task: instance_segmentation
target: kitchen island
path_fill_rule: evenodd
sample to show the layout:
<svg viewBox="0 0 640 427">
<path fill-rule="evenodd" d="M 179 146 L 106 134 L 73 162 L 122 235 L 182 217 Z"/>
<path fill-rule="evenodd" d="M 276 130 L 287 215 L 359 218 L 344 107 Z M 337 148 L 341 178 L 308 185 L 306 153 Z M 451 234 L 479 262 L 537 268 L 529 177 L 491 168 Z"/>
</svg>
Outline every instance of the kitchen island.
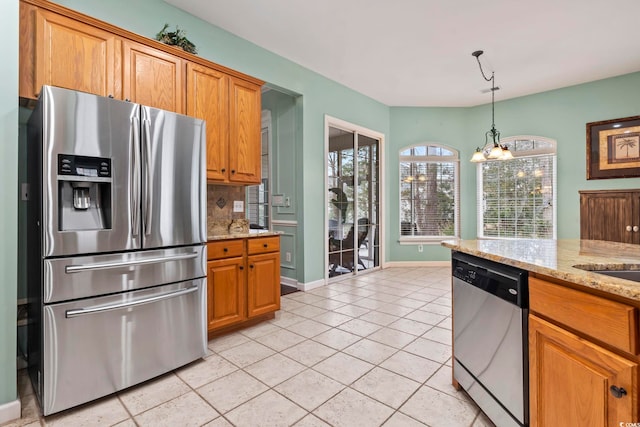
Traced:
<svg viewBox="0 0 640 427">
<path fill-rule="evenodd" d="M 578 240 L 449 240 L 442 245 L 453 250 L 526 270 L 529 274 L 528 342 L 530 426 L 578 425 L 583 426 L 617 426 L 640 421 L 638 395 L 640 354 L 638 313 L 640 308 L 640 283 L 594 272 L 594 270 L 640 270 L 640 246 L 613 242 Z"/>
</svg>

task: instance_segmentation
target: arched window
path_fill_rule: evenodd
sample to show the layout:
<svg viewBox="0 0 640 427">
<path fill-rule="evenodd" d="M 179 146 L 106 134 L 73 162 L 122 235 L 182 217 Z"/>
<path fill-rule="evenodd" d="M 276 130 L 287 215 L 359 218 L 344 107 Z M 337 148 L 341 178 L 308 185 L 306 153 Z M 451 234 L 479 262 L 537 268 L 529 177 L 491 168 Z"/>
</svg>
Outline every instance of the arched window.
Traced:
<svg viewBox="0 0 640 427">
<path fill-rule="evenodd" d="M 401 149 L 399 153 L 400 177 L 400 243 L 409 243 L 437 242 L 441 240 L 454 237 L 459 237 L 459 151 L 443 145 L 431 143 L 423 143 Z"/>
<path fill-rule="evenodd" d="M 533 136 L 518 136 L 502 139 L 499 144 L 507 146 L 514 156 L 512 160 L 494 160 L 478 163 L 477 170 L 477 198 L 478 238 L 526 238 L 553 239 L 557 237 L 556 224 L 556 141 L 548 138 Z"/>
</svg>

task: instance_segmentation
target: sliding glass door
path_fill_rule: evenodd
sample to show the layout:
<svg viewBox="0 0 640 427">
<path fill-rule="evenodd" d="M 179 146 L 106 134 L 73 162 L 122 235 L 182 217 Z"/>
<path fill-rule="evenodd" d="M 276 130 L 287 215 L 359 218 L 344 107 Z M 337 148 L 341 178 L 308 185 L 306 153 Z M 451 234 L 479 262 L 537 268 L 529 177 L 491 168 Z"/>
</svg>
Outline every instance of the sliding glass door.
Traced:
<svg viewBox="0 0 640 427">
<path fill-rule="evenodd" d="M 380 266 L 380 254 L 379 199 L 380 195 L 379 168 L 380 140 L 356 130 L 329 125 L 328 130 L 327 175 L 327 218 L 328 242 L 327 246 L 328 274 L 329 278 L 347 274 L 354 274 Z"/>
</svg>

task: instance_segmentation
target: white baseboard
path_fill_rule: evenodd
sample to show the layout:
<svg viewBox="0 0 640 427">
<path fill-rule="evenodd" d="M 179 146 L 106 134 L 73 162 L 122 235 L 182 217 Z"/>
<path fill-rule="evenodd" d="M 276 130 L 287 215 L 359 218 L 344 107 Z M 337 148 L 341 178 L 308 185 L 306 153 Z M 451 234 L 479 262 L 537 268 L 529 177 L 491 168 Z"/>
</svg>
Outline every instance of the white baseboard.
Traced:
<svg viewBox="0 0 640 427">
<path fill-rule="evenodd" d="M 297 288 L 303 291 L 309 291 L 316 288 L 326 285 L 326 283 L 325 279 L 322 279 L 311 282 L 305 283 L 299 283 Z"/>
<path fill-rule="evenodd" d="M 299 282 L 295 279 L 282 276 L 280 278 L 280 283 L 286 285 L 294 287 L 301 291 L 308 291 L 326 285 L 326 280 L 322 279 L 307 283 L 303 283 Z"/>
<path fill-rule="evenodd" d="M 281 284 L 293 287 L 300 289 L 299 282 L 298 284 L 297 280 L 292 278 L 281 276 L 280 278 L 280 282 Z"/>
<path fill-rule="evenodd" d="M 451 267 L 451 261 L 391 261 L 385 263 L 384 268 L 393 268 L 402 267 L 406 268 L 413 267 Z"/>
<path fill-rule="evenodd" d="M 18 419 L 21 417 L 21 407 L 20 400 L 16 398 L 16 400 L 8 402 L 4 404 L 0 405 L 0 424 L 4 424 L 4 423 Z"/>
</svg>

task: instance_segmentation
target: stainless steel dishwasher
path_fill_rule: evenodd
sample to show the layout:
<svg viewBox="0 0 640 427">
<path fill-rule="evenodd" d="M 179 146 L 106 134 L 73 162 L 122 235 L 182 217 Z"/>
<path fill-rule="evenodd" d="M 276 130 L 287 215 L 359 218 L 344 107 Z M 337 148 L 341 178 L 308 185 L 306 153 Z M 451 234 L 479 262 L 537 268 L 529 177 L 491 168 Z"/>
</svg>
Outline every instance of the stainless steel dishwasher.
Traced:
<svg viewBox="0 0 640 427">
<path fill-rule="evenodd" d="M 452 257 L 453 295 L 454 377 L 462 387 L 498 427 L 509 426 L 529 426 L 527 321 L 528 309 L 528 273 L 523 270 L 454 251 Z"/>
</svg>

